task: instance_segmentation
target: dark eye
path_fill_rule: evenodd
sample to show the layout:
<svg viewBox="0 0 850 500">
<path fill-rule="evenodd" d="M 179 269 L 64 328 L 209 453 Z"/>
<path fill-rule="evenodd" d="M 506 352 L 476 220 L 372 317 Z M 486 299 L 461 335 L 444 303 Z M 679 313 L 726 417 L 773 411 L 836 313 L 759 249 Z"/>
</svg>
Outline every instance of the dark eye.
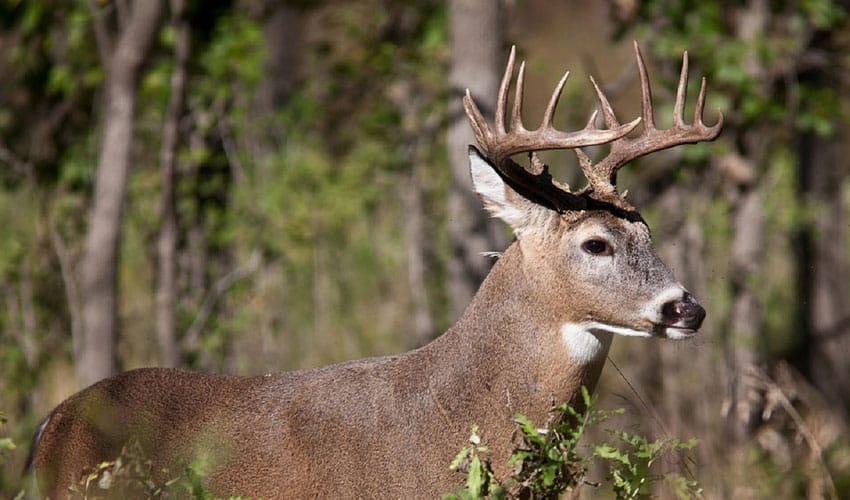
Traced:
<svg viewBox="0 0 850 500">
<path fill-rule="evenodd" d="M 609 244 L 603 240 L 599 239 L 590 239 L 581 244 L 582 249 L 586 252 L 593 255 L 612 255 L 613 252 Z"/>
</svg>

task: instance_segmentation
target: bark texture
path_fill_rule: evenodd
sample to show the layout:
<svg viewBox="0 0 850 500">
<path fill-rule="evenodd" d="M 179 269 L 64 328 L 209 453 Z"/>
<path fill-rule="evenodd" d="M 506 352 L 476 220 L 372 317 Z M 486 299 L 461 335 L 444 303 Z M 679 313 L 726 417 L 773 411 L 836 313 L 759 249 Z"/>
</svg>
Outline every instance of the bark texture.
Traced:
<svg viewBox="0 0 850 500">
<path fill-rule="evenodd" d="M 841 195 L 842 179 L 847 175 L 841 159 L 842 151 L 841 137 L 838 133 L 835 138 L 826 139 L 808 135 L 802 141 L 800 179 L 805 202 L 815 209 L 816 214 L 810 226 L 801 235 L 798 267 L 800 272 L 802 313 L 806 338 L 803 351 L 806 355 L 801 367 L 809 376 L 813 384 L 829 401 L 840 402 L 836 407 L 850 408 L 850 313 L 847 308 L 850 303 L 850 265 L 847 260 L 849 242 L 847 209 Z M 843 412 L 844 419 L 847 424 L 847 413 Z"/>
<path fill-rule="evenodd" d="M 461 97 L 467 87 L 475 97 L 486 117 L 491 117 L 505 57 L 502 50 L 503 8 L 500 1 L 452 0 L 449 4 L 450 41 L 452 50 L 449 83 L 451 89 L 447 146 L 452 178 L 448 202 L 448 230 L 452 254 L 449 262 L 448 291 L 451 319 L 455 319 L 469 302 L 492 264 L 480 253 L 501 250 L 506 246 L 506 239 L 500 225 L 489 220 L 472 188 L 468 167 L 467 146 L 476 143 L 461 106 Z"/>
<path fill-rule="evenodd" d="M 181 358 L 176 329 L 177 289 L 177 253 L 179 230 L 176 201 L 177 165 L 177 152 L 180 142 L 180 129 L 179 124 L 185 108 L 185 92 L 187 76 L 187 65 L 191 49 L 191 28 L 186 15 L 186 2 L 182 0 L 171 0 L 172 22 L 176 34 L 174 50 L 175 65 L 171 80 L 171 95 L 165 118 L 160 164 L 161 174 L 161 209 L 160 228 L 157 245 L 158 274 L 156 296 L 157 318 L 157 336 L 159 348 L 159 362 L 162 367 L 179 367 Z"/>
<path fill-rule="evenodd" d="M 109 64 L 102 140 L 95 182 L 95 190 L 82 263 L 83 327 L 79 350 L 75 352 L 77 383 L 81 388 L 116 372 L 116 340 L 118 325 L 118 291 L 119 243 L 130 165 L 137 86 L 142 67 L 159 26 L 165 3 L 160 0 L 139 0 L 134 2 L 126 24 L 121 31 Z"/>
</svg>

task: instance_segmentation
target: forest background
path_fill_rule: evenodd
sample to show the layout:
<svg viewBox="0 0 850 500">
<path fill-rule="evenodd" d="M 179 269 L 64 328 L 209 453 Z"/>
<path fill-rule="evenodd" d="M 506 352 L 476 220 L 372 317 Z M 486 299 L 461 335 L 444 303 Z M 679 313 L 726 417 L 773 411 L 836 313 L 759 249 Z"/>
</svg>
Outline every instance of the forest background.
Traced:
<svg viewBox="0 0 850 500">
<path fill-rule="evenodd" d="M 639 115 L 638 86 L 630 41 L 638 39 L 648 60 L 661 124 L 668 124 L 683 50 L 689 50 L 692 86 L 705 74 L 709 85 L 708 110 L 721 109 L 727 121 L 718 141 L 654 155 L 624 170 L 620 180 L 649 221 L 660 254 L 709 311 L 698 338 L 682 343 L 617 338 L 598 392 L 603 406 L 627 408 L 623 423 L 656 437 L 700 438 L 691 469 L 711 498 L 847 498 L 850 494 L 850 192 L 847 114 L 850 96 L 850 2 L 829 0 L 767 1 L 611 0 L 607 2 L 520 0 L 513 1 L 105 0 L 1 0 L 0 16 L 0 418 L 0 461 L 0 497 L 9 498 L 25 487 L 20 477 L 32 431 L 51 408 L 74 391 L 118 370 L 158 364 L 242 375 L 304 368 L 417 347 L 443 332 L 464 308 L 491 264 L 480 252 L 503 250 L 512 237 L 501 223 L 487 218 L 469 187 L 465 151 L 472 139 L 458 101 L 466 86 L 484 103 L 492 101 L 511 44 L 529 61 L 525 113 L 538 117 L 563 69 L 572 69 L 557 125 L 580 129 L 595 105 L 588 74 L 602 82 L 622 120 Z M 559 178 L 581 186 L 573 158 L 564 152 L 545 156 Z"/>
</svg>

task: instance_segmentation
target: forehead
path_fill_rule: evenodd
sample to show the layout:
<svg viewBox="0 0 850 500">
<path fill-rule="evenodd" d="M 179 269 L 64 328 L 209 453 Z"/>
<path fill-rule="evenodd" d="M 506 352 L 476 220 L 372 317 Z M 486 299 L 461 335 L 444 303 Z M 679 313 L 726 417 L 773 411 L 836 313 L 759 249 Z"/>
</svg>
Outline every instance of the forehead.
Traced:
<svg viewBox="0 0 850 500">
<path fill-rule="evenodd" d="M 579 212 L 575 214 L 566 214 L 562 217 L 566 223 L 569 230 L 579 233 L 594 232 L 604 232 L 613 237 L 650 238 L 650 229 L 638 213 L 633 216 L 625 217 L 601 210 Z"/>
</svg>

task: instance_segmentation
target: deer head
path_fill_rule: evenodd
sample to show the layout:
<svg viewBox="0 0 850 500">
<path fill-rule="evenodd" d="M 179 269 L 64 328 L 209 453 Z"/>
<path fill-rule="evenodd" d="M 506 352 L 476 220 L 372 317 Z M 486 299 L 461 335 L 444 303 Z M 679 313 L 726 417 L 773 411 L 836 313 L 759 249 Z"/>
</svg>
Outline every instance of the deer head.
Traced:
<svg viewBox="0 0 850 500">
<path fill-rule="evenodd" d="M 691 126 L 683 118 L 687 83 L 688 57 L 684 55 L 671 128 L 662 131 L 655 126 L 650 85 L 642 55 L 636 42 L 635 51 L 642 92 L 642 117 L 621 125 L 604 93 L 591 77 L 598 98 L 606 129 L 597 129 L 597 113 L 593 114 L 584 129 L 571 132 L 557 131 L 552 124 L 556 106 L 569 73 L 563 76 L 552 95 L 539 128 L 529 132 L 521 121 L 525 66 L 520 64 L 510 118 L 505 126 L 508 93 L 514 69 L 515 53 L 513 49 L 499 90 L 493 129 L 486 123 L 468 90 L 463 103 L 481 151 L 470 145 L 470 167 L 474 185 L 490 212 L 508 223 L 514 230 L 525 260 L 535 268 L 526 271 L 553 303 L 552 314 L 559 315 L 564 341 L 572 346 L 576 357 L 588 356 L 590 347 L 600 345 L 600 334 L 652 336 L 680 339 L 695 335 L 706 313 L 689 292 L 682 287 L 652 249 L 649 228 L 639 213 L 616 189 L 616 173 L 622 166 L 638 157 L 676 145 L 714 140 L 722 128 L 722 113 L 714 126 L 705 126 L 702 118 L 705 99 L 705 82 L 703 78 Z M 535 152 L 550 149 L 572 149 L 589 184 L 575 193 L 555 182 Z M 609 153 L 594 163 L 581 148 L 610 143 Z M 531 172 L 512 160 L 513 154 L 528 153 Z"/>
</svg>

